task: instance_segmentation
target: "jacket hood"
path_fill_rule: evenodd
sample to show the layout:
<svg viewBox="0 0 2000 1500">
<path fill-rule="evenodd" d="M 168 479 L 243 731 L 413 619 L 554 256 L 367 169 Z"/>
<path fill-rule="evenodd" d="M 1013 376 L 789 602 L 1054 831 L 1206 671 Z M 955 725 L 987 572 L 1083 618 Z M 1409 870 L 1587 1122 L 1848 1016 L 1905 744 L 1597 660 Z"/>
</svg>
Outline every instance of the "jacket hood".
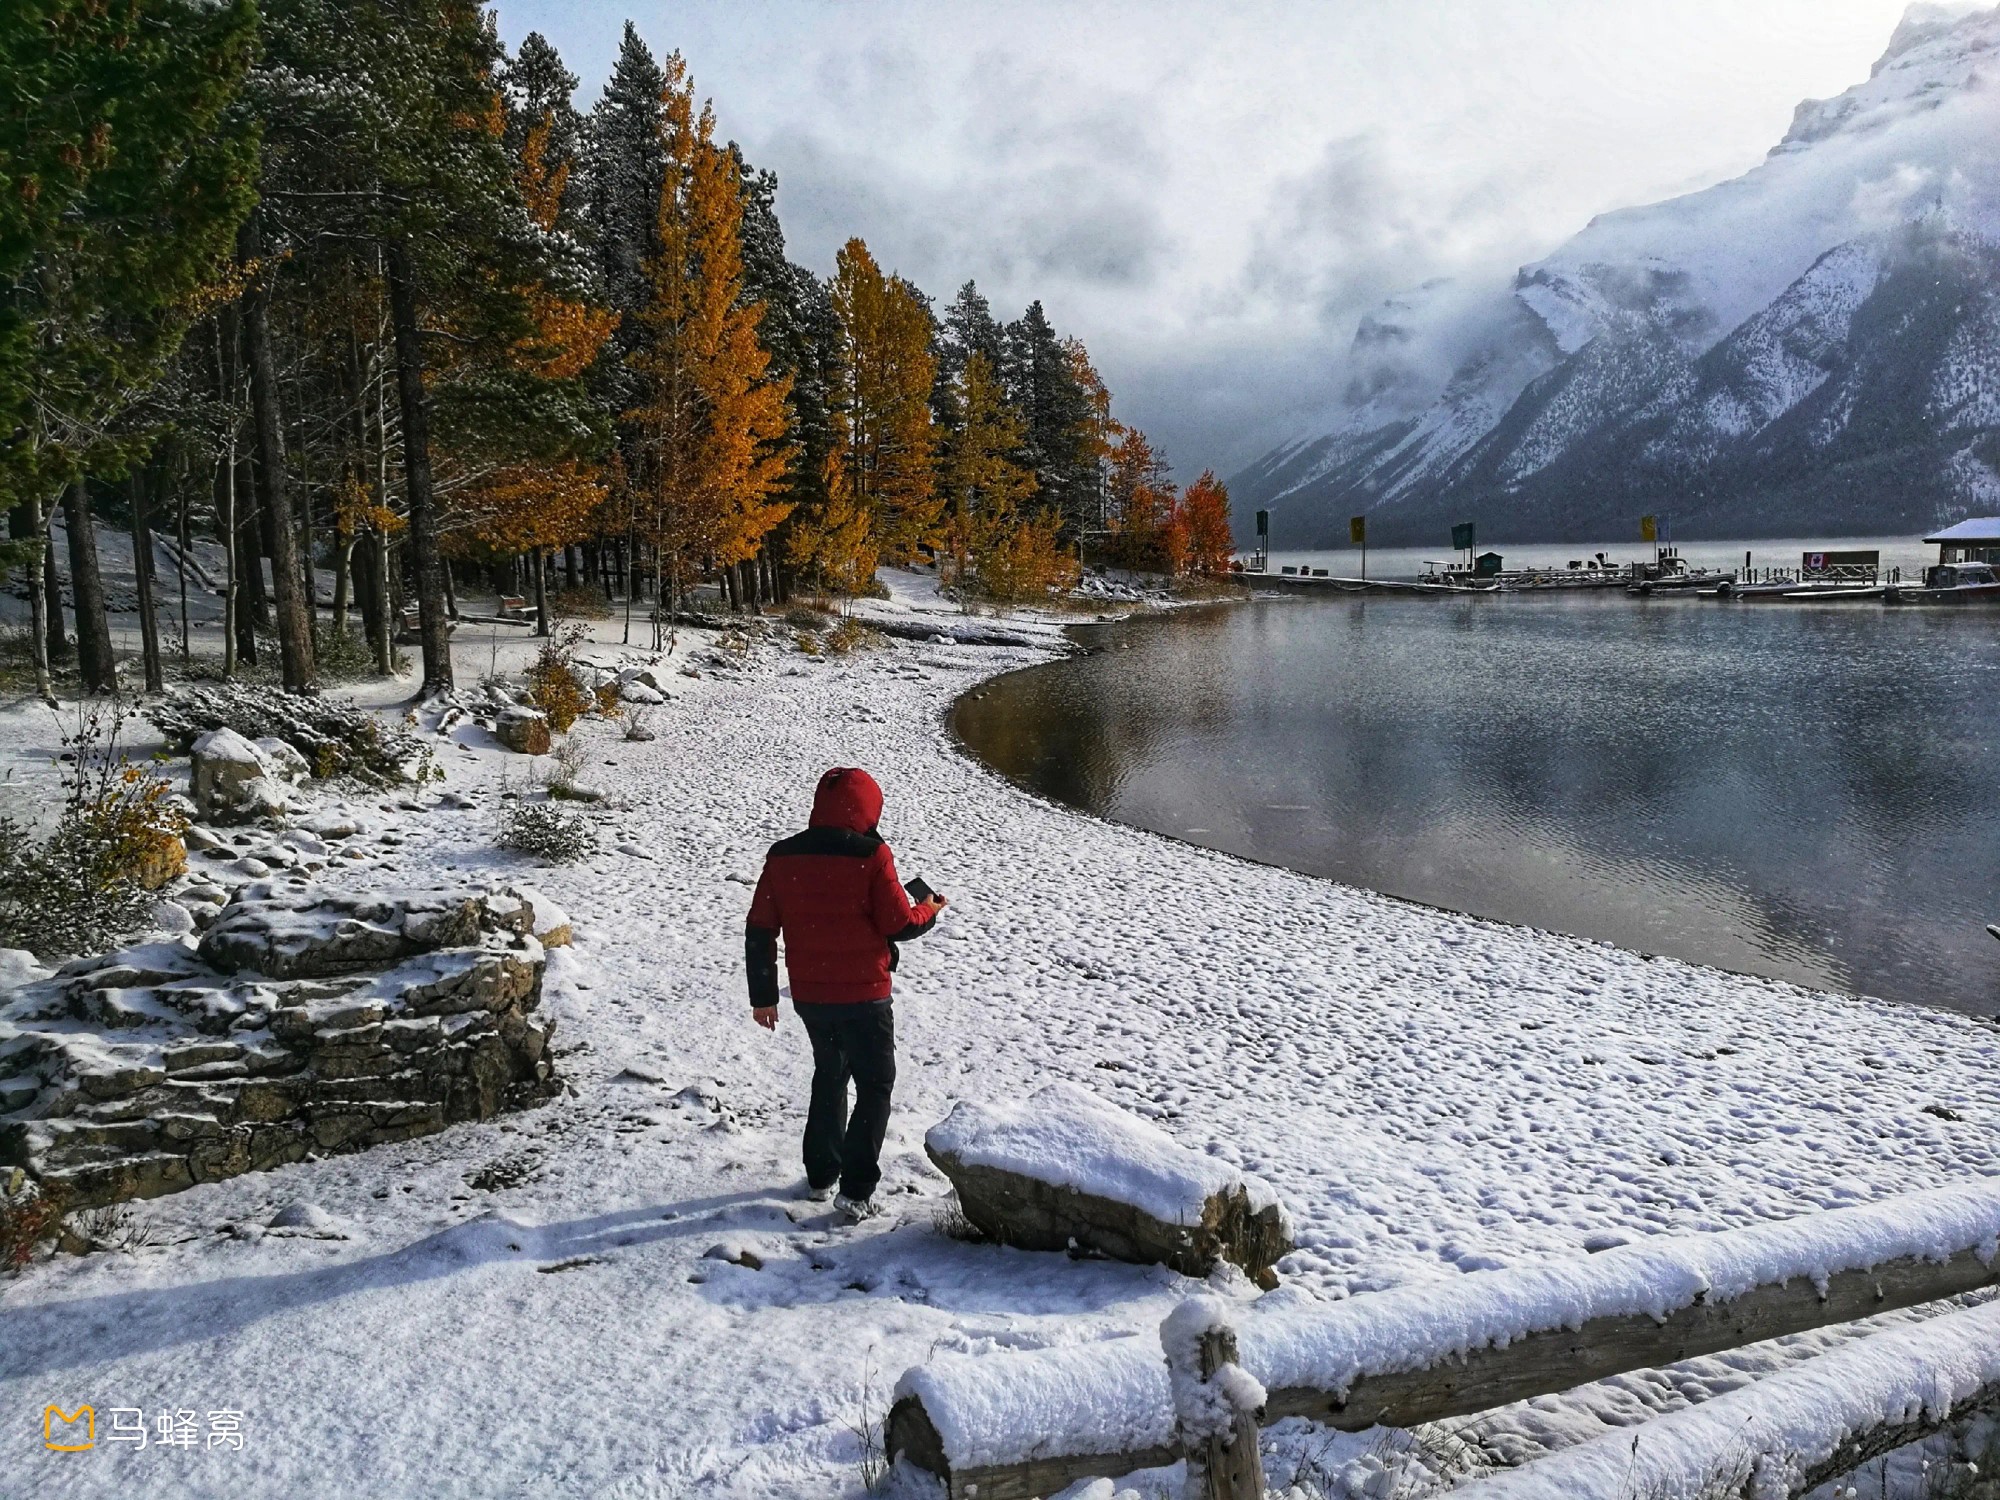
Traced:
<svg viewBox="0 0 2000 1500">
<path fill-rule="evenodd" d="M 878 824 L 884 803 L 882 791 L 867 771 L 854 768 L 835 768 L 825 773 L 818 783 L 809 825 L 814 828 L 831 827 L 862 833 L 872 832 Z"/>
</svg>

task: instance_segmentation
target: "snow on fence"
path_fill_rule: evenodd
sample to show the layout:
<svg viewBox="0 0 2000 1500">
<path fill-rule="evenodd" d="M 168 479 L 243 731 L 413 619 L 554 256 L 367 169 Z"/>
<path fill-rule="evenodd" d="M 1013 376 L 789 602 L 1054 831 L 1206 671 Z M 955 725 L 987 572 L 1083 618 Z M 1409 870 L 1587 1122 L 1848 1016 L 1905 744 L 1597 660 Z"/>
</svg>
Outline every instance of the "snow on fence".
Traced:
<svg viewBox="0 0 2000 1500">
<path fill-rule="evenodd" d="M 1722 1493 L 1772 1497 L 1802 1495 L 1874 1458 L 1927 1436 L 2000 1401 L 2000 1302 L 1989 1303 L 1871 1336 L 1690 1408 L 1597 1438 L 1499 1475 L 1460 1486 L 1454 1493 L 1470 1500 L 1628 1500 L 1632 1495 L 1688 1497 Z"/>
<path fill-rule="evenodd" d="M 1242 1366 L 1268 1392 L 1264 1421 L 1299 1415 L 1346 1430 L 1413 1424 L 1474 1413 L 1636 1369 L 1654 1367 L 2000 1284 L 2000 1177 L 1708 1236 L 1662 1236 L 1590 1256 L 1417 1283 L 1318 1307 L 1248 1308 L 1239 1327 Z M 1113 1477 L 1180 1458 L 1168 1370 L 1155 1339 L 1135 1337 L 1038 1351 L 939 1356 L 902 1376 L 888 1421 L 886 1449 L 945 1479 L 951 1500 L 1030 1500 L 1088 1476 Z"/>
</svg>

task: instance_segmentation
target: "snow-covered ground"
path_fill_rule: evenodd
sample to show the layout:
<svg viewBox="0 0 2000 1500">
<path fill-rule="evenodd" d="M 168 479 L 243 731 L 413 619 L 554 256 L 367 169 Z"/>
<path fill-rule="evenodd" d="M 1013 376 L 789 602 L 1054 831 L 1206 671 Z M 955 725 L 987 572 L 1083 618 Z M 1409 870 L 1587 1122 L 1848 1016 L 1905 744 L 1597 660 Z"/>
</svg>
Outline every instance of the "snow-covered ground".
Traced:
<svg viewBox="0 0 2000 1500">
<path fill-rule="evenodd" d="M 208 1185 L 134 1209 L 155 1243 L 132 1254 L 60 1257 L 0 1285 L 0 1493 L 54 1496 L 830 1496 L 862 1493 L 865 1448 L 899 1373 L 937 1354 L 1144 1336 L 1197 1284 L 1167 1272 L 966 1244 L 934 1226 L 945 1188 L 921 1140 L 957 1099 L 1016 1100 L 1051 1080 L 1069 1080 L 1275 1186 L 1299 1227 L 1278 1298 L 1326 1298 L 1600 1248 L 1663 1230 L 1719 1230 L 2000 1172 L 2000 1029 L 1965 1017 L 1798 989 L 1422 908 L 1113 826 L 1033 800 L 962 756 L 942 728 L 950 699 L 984 675 L 1038 660 L 1035 650 L 907 643 L 813 659 L 774 633 L 739 655 L 684 630 L 666 666 L 692 666 L 642 744 L 587 721 L 583 779 L 612 793 L 597 857 L 531 876 L 575 918 L 576 940 L 549 972 L 560 1062 L 575 1091 L 538 1111 L 403 1144 Z M 795 1196 L 809 1057 L 795 1017 L 770 1036 L 751 1024 L 742 976 L 741 922 L 765 846 L 802 824 L 819 772 L 862 764 L 882 781 L 898 864 L 953 898 L 935 934 L 907 947 L 897 983 L 900 1069 L 880 1220 L 845 1230 Z M 500 792 L 527 771 L 476 727 L 440 748 L 453 798 L 377 813 L 396 843 L 345 880 L 427 885 L 531 873 L 494 845 Z M 1789 1357 L 1770 1349 L 1612 1382 L 1499 1423 L 1495 1444 L 1521 1453 L 1705 1398 Z M 463 679 L 522 663 L 533 645 L 521 631 L 467 626 L 459 641 Z M 0 713 L 0 742 L 17 785 L 51 743 L 46 709 Z M 97 1410 L 101 1442 L 87 1454 L 43 1449 L 43 1407 Z M 143 1412 L 153 1442 L 106 1444 L 112 1407 Z M 203 1446 L 161 1448 L 152 1422 L 193 1412 Z M 241 1411 L 242 1446 L 205 1446 L 213 1412 Z M 945 609 L 905 576 L 884 610 Z M 1272 1438 L 1294 1455 L 1324 1445 L 1294 1420 Z M 599 626 L 598 660 L 618 659 L 616 621 Z"/>
</svg>

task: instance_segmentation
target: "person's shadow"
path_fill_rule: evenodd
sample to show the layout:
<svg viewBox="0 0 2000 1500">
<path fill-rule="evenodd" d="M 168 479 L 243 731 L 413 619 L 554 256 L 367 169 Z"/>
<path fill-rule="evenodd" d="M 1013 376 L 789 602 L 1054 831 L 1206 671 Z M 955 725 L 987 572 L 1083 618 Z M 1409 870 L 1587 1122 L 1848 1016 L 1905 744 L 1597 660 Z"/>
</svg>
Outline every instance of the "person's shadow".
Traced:
<svg viewBox="0 0 2000 1500">
<path fill-rule="evenodd" d="M 0 1380 L 117 1359 L 233 1334 L 277 1312 L 342 1298 L 372 1288 L 422 1282 L 495 1261 L 559 1262 L 716 1229 L 714 1212 L 769 1197 L 768 1193 L 741 1192 L 623 1211 L 551 1225 L 528 1226 L 490 1215 L 453 1225 L 393 1251 L 307 1270 L 259 1276 L 232 1276 L 190 1286 L 162 1287 L 0 1308 Z"/>
</svg>

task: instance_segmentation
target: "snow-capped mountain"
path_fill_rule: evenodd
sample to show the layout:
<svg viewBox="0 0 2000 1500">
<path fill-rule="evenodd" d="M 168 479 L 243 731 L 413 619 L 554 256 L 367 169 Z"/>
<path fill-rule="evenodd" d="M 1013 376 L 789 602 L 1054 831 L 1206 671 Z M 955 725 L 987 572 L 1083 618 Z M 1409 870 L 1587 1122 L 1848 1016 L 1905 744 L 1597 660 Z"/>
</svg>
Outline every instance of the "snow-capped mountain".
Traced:
<svg viewBox="0 0 2000 1500">
<path fill-rule="evenodd" d="M 1640 512 L 1668 512 L 1678 536 L 1893 533 L 2000 506 L 2000 7 L 1956 16 L 1914 6 L 1868 80 L 1831 100 L 1803 102 L 1785 139 L 1750 173 L 1686 197 L 1600 216 L 1566 245 L 1488 296 L 1437 283 L 1388 303 L 1357 330 L 1344 402 L 1322 436 L 1276 449 L 1231 481 L 1238 517 L 1268 506 L 1280 547 L 1344 542 L 1348 516 L 1368 513 L 1372 540 L 1434 541 L 1451 521 L 1473 517 L 1490 539 L 1587 539 L 1631 534 Z"/>
</svg>

